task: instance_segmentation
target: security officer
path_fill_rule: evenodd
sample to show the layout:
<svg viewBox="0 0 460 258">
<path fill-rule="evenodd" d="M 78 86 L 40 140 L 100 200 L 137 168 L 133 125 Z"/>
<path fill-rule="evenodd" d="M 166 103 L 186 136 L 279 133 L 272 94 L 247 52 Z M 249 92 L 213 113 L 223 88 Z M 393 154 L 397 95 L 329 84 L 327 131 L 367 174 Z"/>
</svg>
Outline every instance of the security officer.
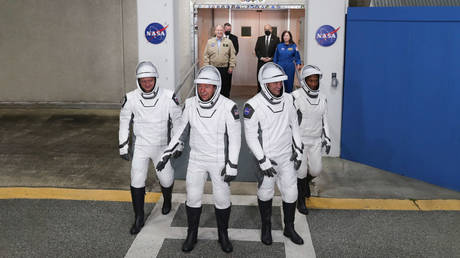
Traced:
<svg viewBox="0 0 460 258">
<path fill-rule="evenodd" d="M 161 160 L 157 165 L 157 170 L 162 170 L 172 154 L 188 135 L 191 149 L 186 178 L 186 188 L 187 194 L 186 209 L 188 224 L 187 238 L 183 244 L 182 251 L 187 252 L 192 250 L 197 240 L 198 229 L 202 206 L 201 201 L 205 182 L 209 173 L 212 182 L 215 205 L 215 211 L 218 229 L 218 239 L 223 251 L 232 253 L 233 247 L 228 237 L 228 224 L 231 208 L 229 182 L 235 179 L 237 172 L 237 165 L 241 142 L 241 124 L 236 103 L 223 96 L 220 96 L 221 80 L 219 72 L 214 66 L 204 66 L 200 70 L 195 81 L 196 95 L 186 100 L 181 123 L 177 132 L 173 137 Z"/>
<path fill-rule="evenodd" d="M 147 173 L 150 159 L 155 163 L 159 161 L 163 150 L 167 145 L 171 136 L 171 130 L 175 130 L 179 123 L 181 112 L 178 101 L 174 93 L 167 89 L 160 88 L 157 84 L 157 80 L 159 76 L 157 69 L 151 62 L 145 61 L 138 64 L 136 71 L 136 79 L 137 88 L 125 95 L 120 114 L 119 137 L 119 150 L 121 158 L 127 160 L 131 160 L 131 155 L 128 151 L 128 139 L 130 131 L 130 124 L 133 123 L 134 143 L 134 152 L 132 157 L 131 172 L 131 193 L 135 217 L 135 221 L 130 230 L 130 234 L 136 234 L 140 231 L 144 224 L 144 207 L 145 181 L 147 177 Z M 157 173 L 163 195 L 164 201 L 162 209 L 163 214 L 169 213 L 171 206 L 171 198 L 174 179 L 174 170 L 169 164 L 161 173 Z"/>
<path fill-rule="evenodd" d="M 265 35 L 258 37 L 254 50 L 258 60 L 257 67 L 257 72 L 256 77 L 258 74 L 260 69 L 264 64 L 269 62 L 273 62 L 273 58 L 278 44 L 280 42 L 278 37 L 276 35 L 272 34 L 273 30 L 272 26 L 267 23 L 264 27 L 264 33 Z M 257 77 L 258 85 L 258 92 L 261 92 L 260 82 Z"/>
<path fill-rule="evenodd" d="M 324 147 L 327 154 L 330 152 L 331 144 L 327 114 L 327 97 L 319 92 L 320 81 L 322 74 L 318 67 L 312 65 L 308 65 L 302 68 L 300 79 L 302 87 L 291 93 L 295 99 L 295 104 L 299 109 L 301 116 L 300 122 L 301 136 L 304 147 L 303 162 L 298 172 L 297 186 L 298 188 L 298 198 L 297 207 L 300 213 L 308 214 L 308 210 L 305 202 L 305 198 L 309 198 L 311 194 L 309 184 L 312 180 L 320 174 L 322 170 L 322 157 L 321 155 L 322 147 Z"/>
<path fill-rule="evenodd" d="M 248 101 L 244 107 L 244 127 L 246 140 L 251 151 L 259 163 L 260 170 L 257 196 L 262 223 L 261 240 L 266 245 L 272 244 L 271 227 L 272 199 L 274 195 L 274 184 L 277 183 L 283 201 L 284 223 L 284 235 L 296 244 L 303 245 L 303 240 L 294 229 L 294 223 L 297 195 L 297 175 L 296 170 L 300 167 L 302 156 L 302 146 L 299 132 L 298 115 L 291 95 L 284 92 L 284 86 L 283 82 L 287 77 L 280 65 L 270 62 L 262 66 L 258 75 L 261 86 L 261 91 Z"/>
<path fill-rule="evenodd" d="M 211 65 L 216 67 L 220 73 L 222 83 L 221 94 L 228 98 L 230 97 L 231 83 L 231 75 L 236 65 L 235 49 L 231 40 L 227 38 L 223 37 L 224 33 L 224 29 L 222 25 L 217 25 L 215 28 L 216 37 L 209 39 L 205 48 L 204 53 L 204 65 Z"/>
</svg>

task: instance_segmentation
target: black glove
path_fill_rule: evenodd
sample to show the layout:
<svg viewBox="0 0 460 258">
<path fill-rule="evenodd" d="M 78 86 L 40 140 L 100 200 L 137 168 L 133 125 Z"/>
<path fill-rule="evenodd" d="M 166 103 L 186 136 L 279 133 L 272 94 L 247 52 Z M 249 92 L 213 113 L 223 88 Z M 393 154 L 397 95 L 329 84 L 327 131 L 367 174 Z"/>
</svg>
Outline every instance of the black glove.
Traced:
<svg viewBox="0 0 460 258">
<path fill-rule="evenodd" d="M 279 164 L 276 163 L 276 162 L 270 159 L 270 161 L 272 165 L 272 166 L 267 169 L 263 170 L 262 171 L 263 175 L 270 177 L 272 177 L 277 174 L 276 170 L 272 167 Z"/>
<path fill-rule="evenodd" d="M 325 150 L 326 154 L 329 154 L 331 147 L 330 141 L 329 141 L 325 139 L 325 140 L 322 141 L 322 147 L 325 147 Z"/>
<path fill-rule="evenodd" d="M 298 170 L 300 168 L 302 161 L 297 159 L 298 155 L 296 151 L 293 150 L 293 152 L 291 156 L 290 160 L 294 162 L 294 166 L 295 170 Z"/>
<path fill-rule="evenodd" d="M 131 161 L 131 156 L 128 154 L 130 153 L 126 154 L 120 155 L 120 159 L 121 158 L 127 161 Z"/>
<path fill-rule="evenodd" d="M 183 151 L 177 150 L 173 152 L 172 156 L 175 160 L 176 159 L 181 156 L 182 152 Z"/>
<path fill-rule="evenodd" d="M 158 163 L 156 167 L 156 171 L 159 172 L 164 169 L 164 168 L 169 160 L 172 154 L 167 154 L 169 155 L 165 155 L 161 158 L 163 159 Z"/>
<path fill-rule="evenodd" d="M 276 162 L 270 159 L 267 161 L 268 160 L 264 160 L 261 164 L 259 160 L 259 166 L 260 170 L 258 171 L 256 175 L 258 182 L 258 187 L 259 189 L 263 182 L 265 176 L 270 177 L 272 177 L 277 174 L 277 173 L 273 166 L 278 165 Z M 263 166 L 266 169 L 262 169 Z"/>
<path fill-rule="evenodd" d="M 225 165 L 221 172 L 221 176 L 224 176 L 224 182 L 227 182 L 228 184 L 236 178 L 236 175 L 227 175 L 226 164 L 226 167 Z"/>
</svg>

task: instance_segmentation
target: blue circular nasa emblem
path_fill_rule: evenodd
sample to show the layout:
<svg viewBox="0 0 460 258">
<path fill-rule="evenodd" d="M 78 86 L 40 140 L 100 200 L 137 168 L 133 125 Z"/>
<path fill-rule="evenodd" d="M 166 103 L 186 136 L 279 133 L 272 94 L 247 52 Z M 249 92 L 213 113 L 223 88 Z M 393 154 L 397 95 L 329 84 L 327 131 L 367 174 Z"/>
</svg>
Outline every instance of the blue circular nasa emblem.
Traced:
<svg viewBox="0 0 460 258">
<path fill-rule="evenodd" d="M 315 36 L 316 40 L 320 45 L 325 47 L 333 45 L 337 39 L 337 32 L 340 28 L 339 26 L 336 30 L 335 28 L 329 25 L 322 25 L 317 31 Z"/>
<path fill-rule="evenodd" d="M 170 25 L 164 26 L 158 23 L 152 23 L 148 25 L 145 30 L 145 36 L 148 41 L 153 44 L 158 44 L 162 43 L 165 39 L 167 34 L 166 32 L 166 28 Z"/>
</svg>

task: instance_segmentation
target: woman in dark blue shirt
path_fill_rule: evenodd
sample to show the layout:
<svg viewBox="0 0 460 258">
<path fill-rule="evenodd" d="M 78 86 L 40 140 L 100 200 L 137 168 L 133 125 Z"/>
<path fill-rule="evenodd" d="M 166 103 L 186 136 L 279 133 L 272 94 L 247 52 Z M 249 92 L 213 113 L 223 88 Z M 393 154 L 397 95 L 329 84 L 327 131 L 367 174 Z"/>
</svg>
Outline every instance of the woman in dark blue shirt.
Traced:
<svg viewBox="0 0 460 258">
<path fill-rule="evenodd" d="M 274 62 L 280 65 L 288 76 L 288 80 L 284 81 L 285 87 L 285 92 L 292 93 L 293 88 L 295 69 L 300 69 L 301 62 L 299 53 L 296 45 L 292 39 L 292 35 L 290 31 L 284 31 L 281 36 L 282 42 L 278 44 L 274 55 Z"/>
</svg>

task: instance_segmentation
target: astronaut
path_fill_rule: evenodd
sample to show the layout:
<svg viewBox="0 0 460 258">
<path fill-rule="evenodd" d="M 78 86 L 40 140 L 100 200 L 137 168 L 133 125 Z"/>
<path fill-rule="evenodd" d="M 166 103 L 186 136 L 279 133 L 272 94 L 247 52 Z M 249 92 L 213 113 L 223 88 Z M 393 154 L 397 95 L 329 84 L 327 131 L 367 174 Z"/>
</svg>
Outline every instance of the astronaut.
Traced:
<svg viewBox="0 0 460 258">
<path fill-rule="evenodd" d="M 282 68 L 277 64 L 271 62 L 263 65 L 260 70 L 258 76 L 261 86 L 261 91 L 245 103 L 244 110 L 244 127 L 246 140 L 251 151 L 258 161 L 260 169 L 259 176 L 258 193 L 257 191 L 259 209 L 262 221 L 261 240 L 266 245 L 272 244 L 271 225 L 272 201 L 274 194 L 274 185 L 276 181 L 283 201 L 284 225 L 284 235 L 296 244 L 303 245 L 303 240 L 294 229 L 294 222 L 297 196 L 296 171 L 301 166 L 302 152 L 302 146 L 299 132 L 298 115 L 291 95 L 284 92 L 284 81 L 287 77 Z"/>
<path fill-rule="evenodd" d="M 300 213 L 304 214 L 308 214 L 308 210 L 306 206 L 305 199 L 310 197 L 311 193 L 309 183 L 320 174 L 322 167 L 321 152 L 323 146 L 328 155 L 331 148 L 331 143 L 327 115 L 327 97 L 319 92 L 320 81 L 322 74 L 318 67 L 312 65 L 308 65 L 303 67 L 300 78 L 302 87 L 293 92 L 294 101 L 300 112 L 301 117 L 300 127 L 302 142 L 304 145 L 303 162 L 298 172 L 297 186 L 298 188 L 298 198 L 297 207 Z"/>
<path fill-rule="evenodd" d="M 140 231 L 144 224 L 144 207 L 145 185 L 150 159 L 155 163 L 159 162 L 162 152 L 169 142 L 171 135 L 179 124 L 181 113 L 181 109 L 177 99 L 173 91 L 161 88 L 157 84 L 157 80 L 159 76 L 157 69 L 151 62 L 145 61 L 138 64 L 136 71 L 137 85 L 136 89 L 125 95 L 120 114 L 119 139 L 119 149 L 121 158 L 130 161 L 132 158 L 131 169 L 131 194 L 135 216 L 135 221 L 130 230 L 130 234 L 136 234 Z M 157 173 L 161 188 L 164 200 L 162 208 L 162 214 L 168 214 L 171 208 L 171 198 L 174 179 L 174 169 L 168 164 L 161 173 Z M 133 129 L 133 154 L 129 153 L 129 143 L 130 126 L 131 122 Z M 176 154 L 177 157 L 180 153 L 179 148 Z"/>
<path fill-rule="evenodd" d="M 221 86 L 221 79 L 219 71 L 213 66 L 208 65 L 201 68 L 194 82 L 195 86 L 196 96 L 187 99 L 183 111 L 182 122 L 157 166 L 157 170 L 162 170 L 177 147 L 181 145 L 188 135 L 191 150 L 186 177 L 186 211 L 188 223 L 187 237 L 182 247 L 183 252 L 191 251 L 197 241 L 199 222 L 202 209 L 202 198 L 205 182 L 209 173 L 212 183 L 215 206 L 215 212 L 218 230 L 218 239 L 223 252 L 232 252 L 233 247 L 228 237 L 228 224 L 231 208 L 229 183 L 237 176 L 237 165 L 241 142 L 241 124 L 237 104 L 220 94 Z"/>
</svg>

